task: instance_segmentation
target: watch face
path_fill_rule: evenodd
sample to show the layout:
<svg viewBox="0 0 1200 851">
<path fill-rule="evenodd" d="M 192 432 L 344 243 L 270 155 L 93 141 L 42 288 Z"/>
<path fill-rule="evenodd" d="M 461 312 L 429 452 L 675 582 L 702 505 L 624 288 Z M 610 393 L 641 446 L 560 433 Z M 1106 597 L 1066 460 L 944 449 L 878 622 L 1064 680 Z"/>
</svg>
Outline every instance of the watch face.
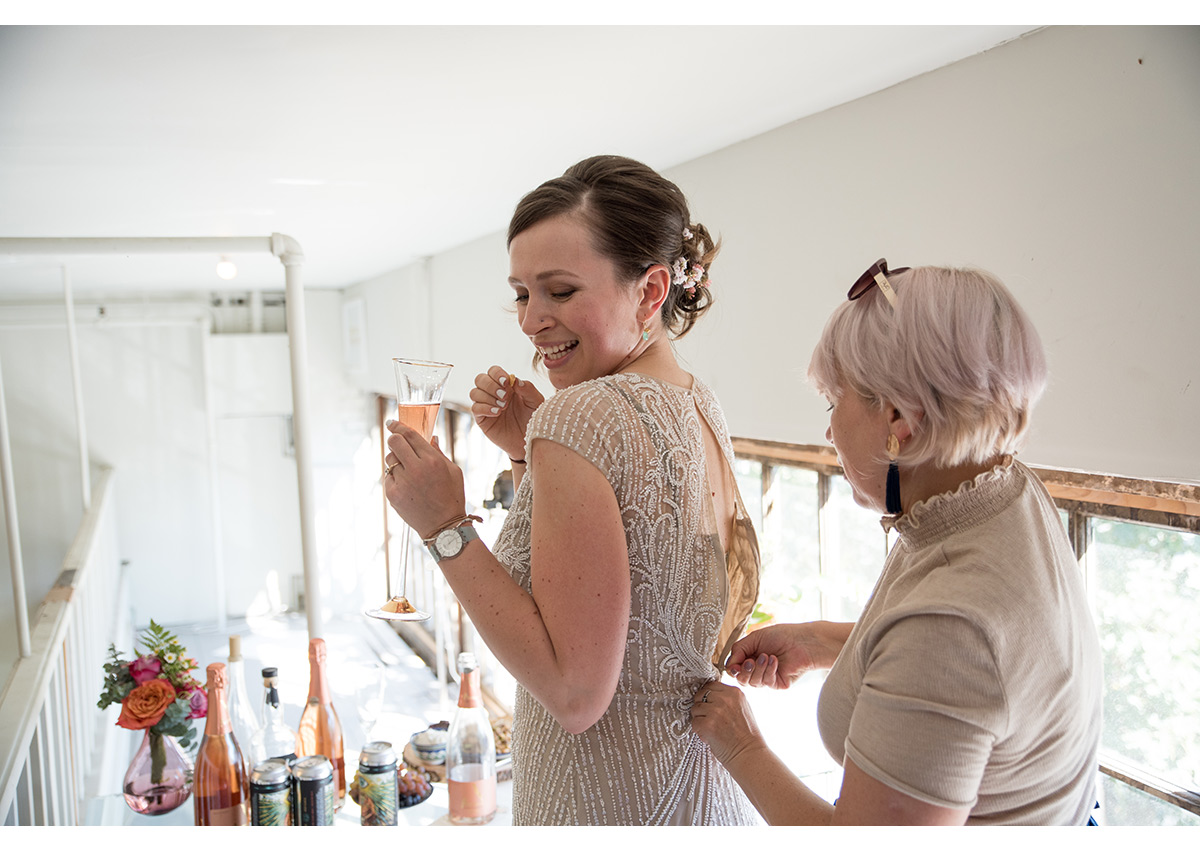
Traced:
<svg viewBox="0 0 1200 851">
<path fill-rule="evenodd" d="M 443 558 L 453 557 L 459 553 L 463 547 L 463 542 L 458 529 L 445 530 L 438 535 L 435 542 L 436 547 Z"/>
</svg>

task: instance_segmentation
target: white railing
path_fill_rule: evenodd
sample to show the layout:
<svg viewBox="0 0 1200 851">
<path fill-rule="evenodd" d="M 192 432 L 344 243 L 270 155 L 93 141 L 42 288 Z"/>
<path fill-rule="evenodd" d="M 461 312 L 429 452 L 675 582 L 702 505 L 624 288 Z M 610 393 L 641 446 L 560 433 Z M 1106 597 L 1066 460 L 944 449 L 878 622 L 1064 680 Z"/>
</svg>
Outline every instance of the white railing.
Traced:
<svg viewBox="0 0 1200 851">
<path fill-rule="evenodd" d="M 31 633 L 32 655 L 18 661 L 0 699 L 0 816 L 4 825 L 73 825 L 83 823 L 86 779 L 92 772 L 104 731 L 98 726 L 105 716 L 97 709 L 108 646 L 131 628 L 118 550 L 111 470 L 105 470 L 95 479 L 90 508 L 85 514 L 56 583 L 34 617 Z"/>
</svg>

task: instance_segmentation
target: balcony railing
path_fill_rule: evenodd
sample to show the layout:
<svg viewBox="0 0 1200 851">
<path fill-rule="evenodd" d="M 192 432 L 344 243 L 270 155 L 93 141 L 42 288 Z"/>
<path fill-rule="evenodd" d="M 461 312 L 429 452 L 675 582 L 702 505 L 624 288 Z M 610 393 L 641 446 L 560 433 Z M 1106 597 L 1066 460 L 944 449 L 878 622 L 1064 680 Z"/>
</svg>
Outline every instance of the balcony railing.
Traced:
<svg viewBox="0 0 1200 851">
<path fill-rule="evenodd" d="M 19 659 L 0 698 L 0 813 L 4 825 L 73 825 L 82 823 L 88 778 L 96 773 L 109 725 L 102 725 L 104 715 L 97 708 L 107 647 L 122 631 L 129 631 L 128 607 L 118 551 L 110 469 L 96 478 L 90 507 L 85 514 L 56 583 L 34 616 L 31 632 L 32 655 Z"/>
</svg>

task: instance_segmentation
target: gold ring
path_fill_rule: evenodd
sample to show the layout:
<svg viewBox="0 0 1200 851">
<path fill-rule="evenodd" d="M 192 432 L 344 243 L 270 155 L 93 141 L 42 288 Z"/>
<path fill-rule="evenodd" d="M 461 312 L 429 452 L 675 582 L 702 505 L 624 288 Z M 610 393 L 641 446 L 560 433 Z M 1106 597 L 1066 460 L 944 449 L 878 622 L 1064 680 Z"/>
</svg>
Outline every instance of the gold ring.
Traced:
<svg viewBox="0 0 1200 851">
<path fill-rule="evenodd" d="M 707 703 L 709 702 L 708 698 L 711 690 L 706 690 L 706 691 L 702 698 L 701 702 L 703 703 Z"/>
<path fill-rule="evenodd" d="M 398 463 L 385 466 L 384 477 L 389 477 L 392 469 L 398 465 Z"/>
</svg>

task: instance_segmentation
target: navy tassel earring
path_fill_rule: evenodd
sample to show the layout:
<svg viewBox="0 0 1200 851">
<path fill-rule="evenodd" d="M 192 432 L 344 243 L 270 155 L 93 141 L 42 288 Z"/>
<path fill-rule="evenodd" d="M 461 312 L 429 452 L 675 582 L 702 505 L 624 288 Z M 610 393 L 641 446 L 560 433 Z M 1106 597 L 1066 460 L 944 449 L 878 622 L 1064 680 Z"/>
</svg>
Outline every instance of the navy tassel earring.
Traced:
<svg viewBox="0 0 1200 851">
<path fill-rule="evenodd" d="M 889 434 L 886 447 L 887 454 L 891 462 L 888 471 L 886 481 L 886 509 L 888 514 L 895 515 L 899 514 L 902 509 L 900 496 L 899 475 L 897 461 L 900 447 L 898 438 L 893 434 Z"/>
<path fill-rule="evenodd" d="M 901 513 L 902 507 L 900 496 L 899 475 L 897 463 L 893 462 L 889 466 L 886 482 L 886 509 L 888 514 L 895 515 Z"/>
</svg>

